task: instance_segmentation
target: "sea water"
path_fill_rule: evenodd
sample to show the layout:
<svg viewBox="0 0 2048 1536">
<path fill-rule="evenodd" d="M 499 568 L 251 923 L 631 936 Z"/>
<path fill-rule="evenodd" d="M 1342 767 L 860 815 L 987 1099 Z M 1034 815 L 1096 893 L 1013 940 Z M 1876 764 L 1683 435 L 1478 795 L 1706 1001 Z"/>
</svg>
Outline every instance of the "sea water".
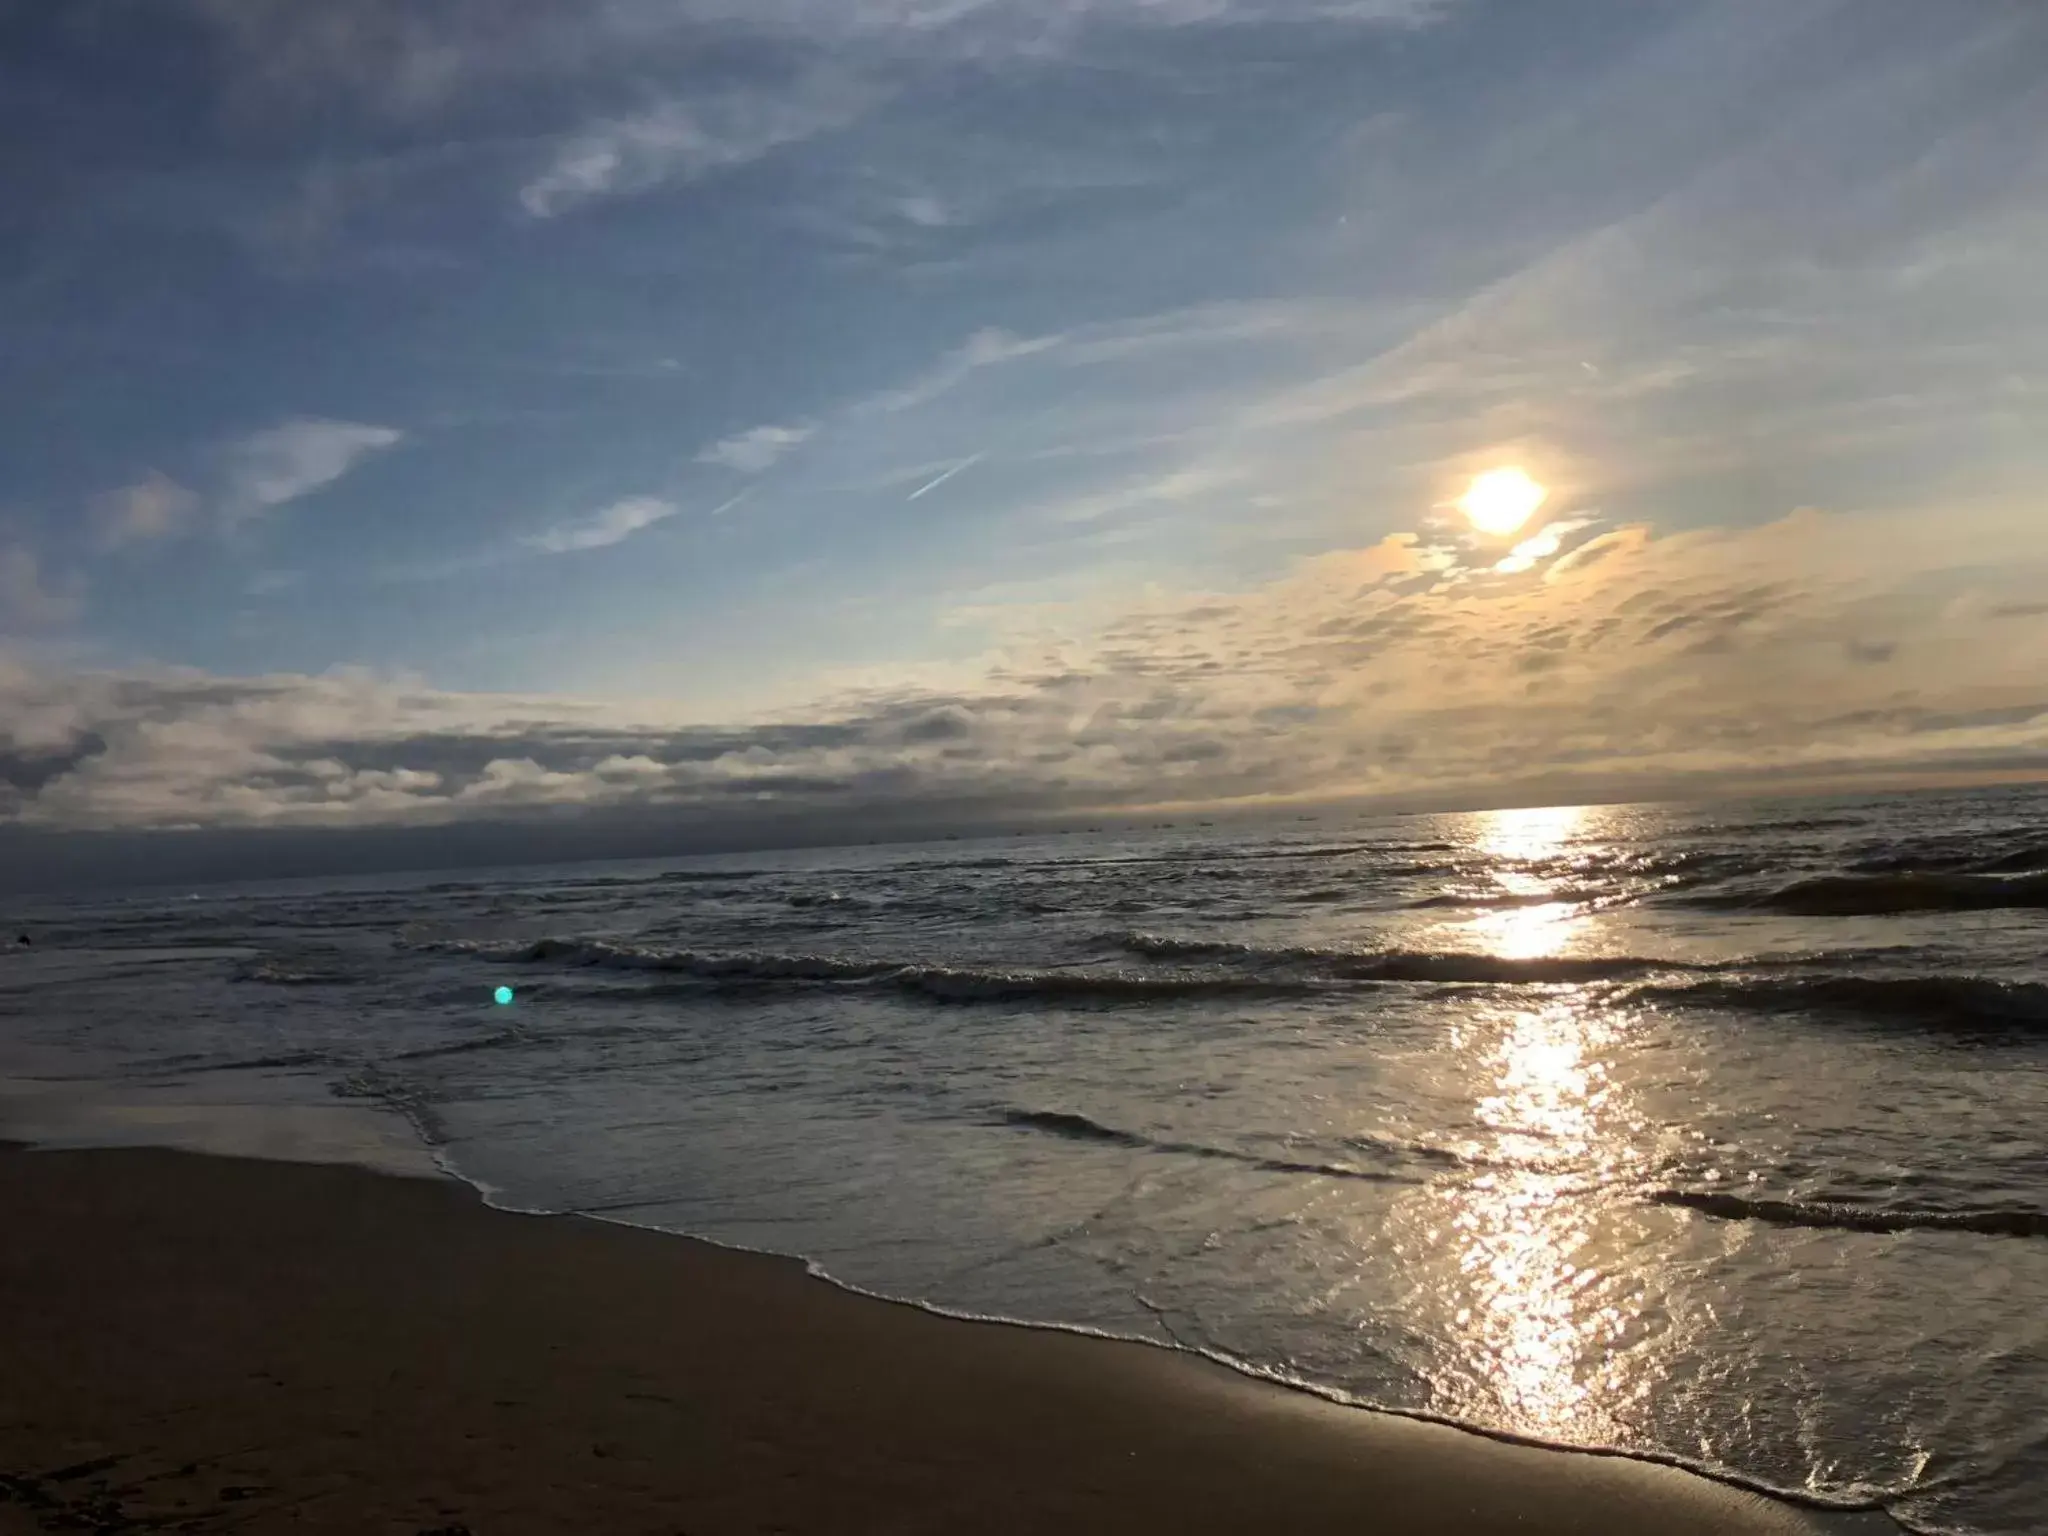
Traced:
<svg viewBox="0 0 2048 1536">
<path fill-rule="evenodd" d="M 40 900 L 6 915 L 36 940 L 0 962 L 0 1118 L 47 1142 L 151 1141 L 418 1170 L 425 1153 L 511 1207 L 587 1213 L 803 1257 L 838 1282 L 952 1311 L 1146 1337 L 1353 1400 L 1544 1441 L 1620 1449 L 1827 1502 L 1882 1505 L 1918 1531 L 2020 1533 L 2048 1527 L 2048 794 L 1998 790 L 1774 804 L 1568 808 L 1392 818 L 1323 811 L 1213 826 L 1193 819 L 978 841 Z"/>
</svg>

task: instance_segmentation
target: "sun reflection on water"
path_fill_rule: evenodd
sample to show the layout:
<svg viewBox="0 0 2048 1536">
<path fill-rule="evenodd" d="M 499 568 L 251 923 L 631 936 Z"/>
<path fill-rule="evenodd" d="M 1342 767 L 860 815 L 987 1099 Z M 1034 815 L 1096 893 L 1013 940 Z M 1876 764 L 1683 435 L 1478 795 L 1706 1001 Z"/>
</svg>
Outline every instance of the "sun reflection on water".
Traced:
<svg viewBox="0 0 2048 1536">
<path fill-rule="evenodd" d="M 1484 914 L 1461 925 L 1472 947 L 1507 960 L 1535 960 L 1563 954 L 1591 927 L 1591 915 L 1571 903 L 1547 903 L 1541 905 L 1507 909 Z"/>
<path fill-rule="evenodd" d="M 1410 1250 L 1423 1259 L 1419 1301 L 1443 1330 L 1451 1350 L 1434 1386 L 1442 1410 L 1532 1435 L 1589 1444 L 1629 1444 L 1642 1400 L 1657 1386 L 1670 1345 L 1659 1276 L 1647 1268 L 1630 1203 L 1613 1199 L 1650 1158 L 1656 1133 L 1614 1075 L 1615 1058 L 1627 1045 L 1625 1025 L 1574 992 L 1534 1007 L 1485 1015 L 1465 1028 L 1476 1155 L 1486 1172 L 1437 1184 L 1394 1221 L 1435 1235 Z"/>
<path fill-rule="evenodd" d="M 1506 809 L 1481 814 L 1479 832 L 1476 842 L 1477 849 L 1499 861 L 1532 863 L 1555 858 L 1578 836 L 1593 814 L 1592 808 L 1581 806 Z"/>
<path fill-rule="evenodd" d="M 1459 925 L 1464 944 L 1508 960 L 1540 959 L 1564 953 L 1590 929 L 1591 917 L 1581 904 L 1569 900 L 1545 901 L 1541 898 L 1569 893 L 1570 887 L 1555 867 L 1592 826 L 1599 813 L 1588 806 L 1498 810 L 1479 817 L 1473 850 L 1487 859 L 1494 881 L 1510 900 L 1528 903 L 1492 910 Z"/>
</svg>

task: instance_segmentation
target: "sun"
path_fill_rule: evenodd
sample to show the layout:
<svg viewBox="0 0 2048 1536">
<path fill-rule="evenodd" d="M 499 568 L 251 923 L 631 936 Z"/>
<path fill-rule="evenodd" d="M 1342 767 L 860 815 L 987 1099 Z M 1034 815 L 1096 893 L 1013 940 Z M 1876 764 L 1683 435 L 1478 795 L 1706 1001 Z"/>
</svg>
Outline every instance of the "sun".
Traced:
<svg viewBox="0 0 2048 1536">
<path fill-rule="evenodd" d="M 1518 466 L 1491 471 L 1477 477 L 1458 505 L 1475 528 L 1485 534 L 1504 537 L 1516 533 L 1548 498 L 1548 491 Z"/>
</svg>

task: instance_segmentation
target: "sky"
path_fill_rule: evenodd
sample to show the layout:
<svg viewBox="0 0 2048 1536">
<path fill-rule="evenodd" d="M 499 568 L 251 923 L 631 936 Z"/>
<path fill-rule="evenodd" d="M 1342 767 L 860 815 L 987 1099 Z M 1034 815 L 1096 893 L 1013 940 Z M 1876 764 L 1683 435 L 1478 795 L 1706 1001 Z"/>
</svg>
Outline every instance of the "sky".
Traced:
<svg viewBox="0 0 2048 1536">
<path fill-rule="evenodd" d="M 718 838 L 1319 797 L 1446 805 L 2042 772 L 2048 742 L 2048 9 L 2025 0 L 949 0 L 0 0 L 0 830 L 18 850 L 176 830 L 233 841 L 350 832 L 381 849 L 477 826 L 635 828 Z M 1516 468 L 1547 493 L 1521 528 L 1488 534 L 1459 505 L 1476 476 Z"/>
</svg>

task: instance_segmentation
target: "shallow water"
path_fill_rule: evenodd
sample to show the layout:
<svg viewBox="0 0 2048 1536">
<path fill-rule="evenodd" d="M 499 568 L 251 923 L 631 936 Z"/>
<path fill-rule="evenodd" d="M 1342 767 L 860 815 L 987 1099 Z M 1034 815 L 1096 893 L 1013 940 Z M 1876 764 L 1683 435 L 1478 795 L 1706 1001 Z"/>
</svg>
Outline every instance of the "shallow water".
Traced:
<svg viewBox="0 0 2048 1536">
<path fill-rule="evenodd" d="M 1831 1501 L 1880 1501 L 1918 1530 L 2022 1533 L 2048 1521 L 2048 977 L 2048 795 L 2002 792 L 1700 809 L 1634 807 L 1131 829 L 1065 836 L 52 901 L 9 918 L 39 941 L 0 962 L 0 1060 L 17 1087 L 0 1112 L 50 1125 L 59 1100 L 123 1105 L 70 1133 L 186 1142 L 253 1105 L 355 1103 L 401 1114 L 449 1166 L 515 1206 L 592 1212 L 808 1257 L 846 1283 L 966 1312 L 1082 1326 L 1173 1342 L 1364 1401 L 1556 1442 L 1616 1447 Z M 329 1121 L 305 1154 L 390 1159 L 376 1136 L 344 1136 Z"/>
</svg>

